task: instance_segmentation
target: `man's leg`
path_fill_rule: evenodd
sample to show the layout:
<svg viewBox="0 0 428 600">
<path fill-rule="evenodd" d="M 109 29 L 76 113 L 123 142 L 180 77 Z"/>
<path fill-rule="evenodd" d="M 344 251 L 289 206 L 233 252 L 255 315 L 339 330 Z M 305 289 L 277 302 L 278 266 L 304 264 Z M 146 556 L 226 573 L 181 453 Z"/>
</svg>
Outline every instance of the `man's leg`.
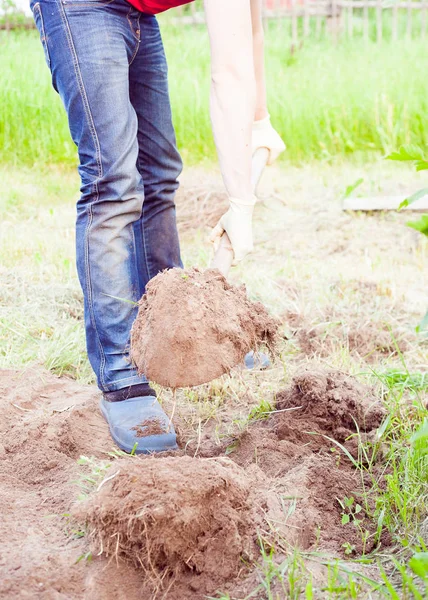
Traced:
<svg viewBox="0 0 428 600">
<path fill-rule="evenodd" d="M 124 0 L 115 0 L 107 5 L 76 0 L 41 0 L 40 5 L 54 86 L 60 94 L 68 114 L 70 130 L 79 152 L 81 182 L 81 197 L 77 205 L 77 225 L 76 244 L 78 273 L 85 299 L 85 322 L 89 358 L 96 374 L 100 389 L 106 392 L 143 382 L 131 367 L 127 358 L 130 329 L 137 309 L 128 301 L 138 301 L 139 295 L 136 273 L 136 252 L 133 225 L 141 216 L 144 193 L 143 183 L 136 167 L 138 157 L 137 118 L 129 98 L 129 65 L 139 43 L 132 32 L 127 17 L 130 7 Z"/>
<path fill-rule="evenodd" d="M 51 69 L 54 88 L 59 92 L 68 114 L 70 130 L 79 152 L 81 181 L 81 197 L 77 206 L 76 250 L 78 272 L 84 295 L 86 332 L 88 355 L 97 377 L 99 388 L 107 394 L 101 405 L 114 438 L 125 450 L 136 437 L 134 427 L 143 421 L 145 416 L 167 418 L 155 400 L 145 378 L 138 376 L 128 359 L 128 346 L 131 327 L 136 315 L 135 303 L 140 297 L 137 248 L 134 229 L 142 214 L 144 187 L 137 165 L 138 155 L 138 120 L 129 98 L 129 68 L 138 51 L 140 31 L 134 26 L 139 15 L 125 0 L 113 0 L 107 3 L 72 0 L 42 0 L 32 6 Z M 172 430 L 167 443 L 170 447 L 175 445 L 175 435 Z M 159 445 L 155 439 L 153 450 L 163 449 Z"/>
<path fill-rule="evenodd" d="M 158 23 L 155 16 L 139 14 L 139 27 L 141 38 L 139 49 L 130 67 L 130 98 L 138 118 L 138 139 L 139 151 L 137 165 L 144 182 L 144 200 L 141 217 L 134 226 L 140 278 L 140 293 L 143 294 L 147 281 L 166 268 L 181 267 L 180 250 L 176 222 L 176 213 L 174 199 L 178 184 L 177 179 L 182 169 L 182 162 L 176 146 L 176 140 L 172 121 L 167 78 L 167 65 Z"/>
</svg>

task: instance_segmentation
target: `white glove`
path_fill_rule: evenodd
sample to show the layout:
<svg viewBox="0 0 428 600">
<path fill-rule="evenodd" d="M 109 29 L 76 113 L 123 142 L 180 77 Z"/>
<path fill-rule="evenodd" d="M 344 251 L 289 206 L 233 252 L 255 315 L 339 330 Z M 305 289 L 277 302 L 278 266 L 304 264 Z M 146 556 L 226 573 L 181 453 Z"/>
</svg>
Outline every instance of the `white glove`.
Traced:
<svg viewBox="0 0 428 600">
<path fill-rule="evenodd" d="M 248 202 L 235 198 L 229 198 L 230 204 L 229 210 L 221 217 L 218 223 L 211 232 L 210 240 L 214 245 L 214 250 L 217 251 L 223 233 L 226 232 L 230 240 L 234 254 L 234 260 L 232 265 L 236 266 L 243 258 L 253 250 L 252 219 L 254 206 L 256 201 L 255 195 L 253 200 Z"/>
<path fill-rule="evenodd" d="M 271 124 L 269 115 L 265 118 L 254 122 L 252 130 L 252 155 L 260 148 L 266 147 L 269 151 L 268 165 L 271 165 L 284 150 L 286 147 L 280 136 Z"/>
</svg>

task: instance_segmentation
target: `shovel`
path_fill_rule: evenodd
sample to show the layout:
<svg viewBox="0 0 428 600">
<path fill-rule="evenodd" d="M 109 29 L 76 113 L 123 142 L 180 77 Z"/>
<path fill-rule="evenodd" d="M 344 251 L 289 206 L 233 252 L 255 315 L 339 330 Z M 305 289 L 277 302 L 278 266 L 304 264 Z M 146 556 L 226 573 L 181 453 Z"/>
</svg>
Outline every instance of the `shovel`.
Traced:
<svg viewBox="0 0 428 600">
<path fill-rule="evenodd" d="M 211 263 L 209 268 L 217 268 L 226 277 L 227 277 L 234 258 L 234 252 L 229 238 L 226 232 L 224 232 L 220 241 L 219 246 Z M 260 179 L 269 157 L 269 150 L 266 148 L 259 148 L 254 154 L 252 160 L 252 185 L 255 194 Z"/>
</svg>

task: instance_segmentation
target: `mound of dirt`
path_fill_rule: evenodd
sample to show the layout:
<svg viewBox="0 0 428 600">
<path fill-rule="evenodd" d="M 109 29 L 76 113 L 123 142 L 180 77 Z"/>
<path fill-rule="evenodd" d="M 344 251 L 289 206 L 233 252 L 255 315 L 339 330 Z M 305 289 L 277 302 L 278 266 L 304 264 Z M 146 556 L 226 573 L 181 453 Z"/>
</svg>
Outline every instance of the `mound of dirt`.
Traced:
<svg viewBox="0 0 428 600">
<path fill-rule="evenodd" d="M 24 372 L 0 370 L 0 502 L 3 509 L 0 523 L 0 598 L 6 600 L 18 597 L 45 600 L 75 600 L 84 598 L 86 573 L 84 561 L 75 564 L 82 552 L 81 541 L 71 533 L 65 514 L 69 512 L 71 500 L 76 497 L 76 481 L 79 477 L 79 467 L 76 460 L 81 454 L 94 455 L 100 458 L 113 447 L 106 425 L 97 406 L 98 394 L 95 388 L 78 384 L 66 378 L 58 378 L 42 370 L 30 369 Z M 99 588 L 94 596 L 101 600 L 108 599 Z"/>
<path fill-rule="evenodd" d="M 307 365 L 297 372 L 289 388 L 277 394 L 276 408 L 285 412 L 278 419 L 277 431 L 279 438 L 295 442 L 312 443 L 315 434 L 332 437 L 337 441 L 342 442 L 358 430 L 365 432 L 371 431 L 379 426 L 385 413 L 372 389 L 362 384 L 352 376 L 338 371 L 328 371 L 314 365 Z"/>
<path fill-rule="evenodd" d="M 166 458 L 135 460 L 124 459 L 115 461 L 99 490 L 84 503 L 76 506 L 75 514 L 78 519 L 86 521 L 97 552 L 101 549 L 106 555 L 125 558 L 157 577 L 160 573 L 180 576 L 192 574 L 198 576 L 198 591 L 214 591 L 218 582 L 223 582 L 237 575 L 242 557 L 251 558 L 255 533 L 249 499 L 251 480 L 243 470 L 226 458 L 209 460 L 186 457 L 166 457 Z"/>
<path fill-rule="evenodd" d="M 210 269 L 203 271 L 194 268 L 188 270 L 172 269 L 159 274 L 149 282 L 145 294 L 139 304 L 139 312 L 131 332 L 131 358 L 140 373 L 144 373 L 149 379 L 161 385 L 173 388 L 196 386 L 210 381 L 228 372 L 243 361 L 246 353 L 262 344 L 273 346 L 279 325 L 278 321 L 269 315 L 262 303 L 249 301 L 244 286 L 236 287 L 230 285 L 217 269 Z"/>
<path fill-rule="evenodd" d="M 281 513 L 276 508 L 266 512 L 266 518 L 273 523 L 288 544 L 296 544 L 305 550 L 322 548 L 336 554 L 342 553 L 345 547 L 353 553 L 368 551 L 376 542 L 373 535 L 365 542 L 361 533 L 366 530 L 372 533 L 376 528 L 366 509 L 358 513 L 359 528 L 354 525 L 352 514 L 348 524 L 342 526 L 342 514 L 349 511 L 339 503 L 353 497 L 353 504 L 363 503 L 363 482 L 361 474 L 332 440 L 339 442 L 353 454 L 356 446 L 357 429 L 362 437 L 373 435 L 385 415 L 370 387 L 365 386 L 353 377 L 337 371 L 323 369 L 318 365 L 308 365 L 296 373 L 289 387 L 277 394 L 276 412 L 270 419 L 254 423 L 234 444 L 235 449 L 229 456 L 246 470 L 255 464 L 270 480 L 276 491 L 283 499 Z"/>
</svg>

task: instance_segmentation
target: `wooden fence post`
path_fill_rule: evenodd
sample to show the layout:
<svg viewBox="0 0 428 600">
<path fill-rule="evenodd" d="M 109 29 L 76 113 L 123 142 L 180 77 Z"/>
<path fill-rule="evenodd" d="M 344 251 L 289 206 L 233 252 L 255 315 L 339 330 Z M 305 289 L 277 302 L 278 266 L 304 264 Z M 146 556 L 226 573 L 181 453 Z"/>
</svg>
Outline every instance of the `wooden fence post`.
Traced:
<svg viewBox="0 0 428 600">
<path fill-rule="evenodd" d="M 304 14 L 304 37 L 306 38 L 309 36 L 310 32 L 310 16 L 309 9 L 308 0 L 303 0 Z"/>
<path fill-rule="evenodd" d="M 331 5 L 331 13 L 330 24 L 331 32 L 334 43 L 337 43 L 338 39 L 338 30 L 339 26 L 338 11 L 337 0 L 332 0 Z"/>
<path fill-rule="evenodd" d="M 425 1 L 422 8 L 421 20 L 422 18 L 421 29 L 421 34 L 423 39 L 427 38 L 426 37 L 427 25 L 427 5 Z"/>
<path fill-rule="evenodd" d="M 407 5 L 407 18 L 406 37 L 411 40 L 412 34 L 412 22 L 413 18 L 412 7 L 412 3 L 408 0 Z"/>
<path fill-rule="evenodd" d="M 296 9 L 296 0 L 291 0 L 291 7 L 292 13 L 291 17 L 292 23 L 292 43 L 293 51 L 297 50 L 298 42 L 298 21 Z"/>
<path fill-rule="evenodd" d="M 395 0 L 392 10 L 392 37 L 393 41 L 397 41 L 398 37 L 398 0 Z"/>
<path fill-rule="evenodd" d="M 376 15 L 377 37 L 377 42 L 380 43 L 382 42 L 383 33 L 382 29 L 383 21 L 382 9 L 383 11 L 382 5 L 382 1 L 384 0 L 377 0 Z"/>
<path fill-rule="evenodd" d="M 368 8 L 367 4 L 363 4 L 363 13 L 364 33 L 364 39 L 366 43 L 369 41 L 369 15 Z"/>
</svg>

